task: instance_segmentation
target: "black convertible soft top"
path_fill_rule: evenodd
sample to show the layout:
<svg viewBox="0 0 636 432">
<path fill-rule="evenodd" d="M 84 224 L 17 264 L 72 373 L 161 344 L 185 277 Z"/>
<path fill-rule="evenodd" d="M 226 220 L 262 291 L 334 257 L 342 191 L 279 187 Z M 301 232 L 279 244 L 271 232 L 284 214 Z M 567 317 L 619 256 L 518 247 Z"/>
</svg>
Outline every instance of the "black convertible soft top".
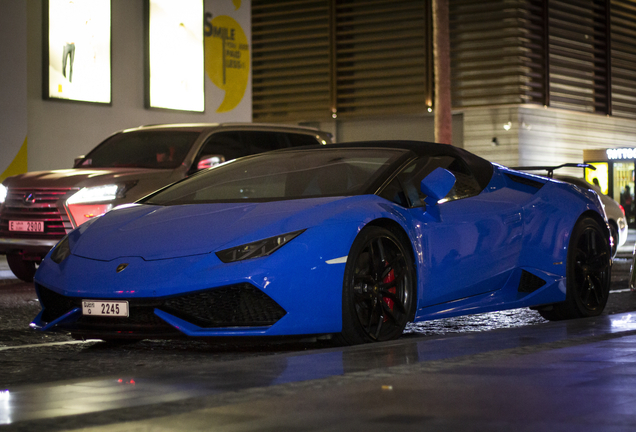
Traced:
<svg viewBox="0 0 636 432">
<path fill-rule="evenodd" d="M 310 146 L 313 147 L 342 148 L 359 147 L 391 148 L 408 150 L 414 153 L 418 156 L 451 156 L 459 158 L 463 160 L 474 175 L 482 189 L 488 185 L 493 175 L 493 167 L 492 163 L 463 149 L 450 145 L 420 141 L 400 140 L 380 140 L 376 141 L 341 142 L 336 144 L 331 144 L 324 146 Z"/>
</svg>

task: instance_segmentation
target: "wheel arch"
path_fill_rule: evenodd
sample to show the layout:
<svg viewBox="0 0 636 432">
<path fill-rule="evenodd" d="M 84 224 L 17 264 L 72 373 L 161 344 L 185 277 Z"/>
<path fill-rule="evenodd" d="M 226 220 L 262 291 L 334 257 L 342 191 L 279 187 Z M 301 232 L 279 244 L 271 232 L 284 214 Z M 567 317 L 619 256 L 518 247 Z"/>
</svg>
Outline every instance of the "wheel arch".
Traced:
<svg viewBox="0 0 636 432">
<path fill-rule="evenodd" d="M 407 249 L 410 254 L 410 259 L 414 269 L 415 279 L 415 287 L 419 286 L 419 273 L 413 245 L 405 228 L 395 220 L 387 218 L 378 218 L 369 222 L 364 226 L 377 226 L 388 230 L 401 239 L 408 248 Z M 414 291 L 414 301 L 412 302 L 411 311 L 409 311 L 409 321 L 413 321 L 417 310 L 418 292 L 417 288 Z"/>
<path fill-rule="evenodd" d="M 594 219 L 601 227 L 603 231 L 606 235 L 609 240 L 610 233 L 609 224 L 612 222 L 607 221 L 597 212 L 593 210 L 587 210 L 580 215 L 575 222 L 574 226 L 579 223 L 579 221 L 586 217 L 590 217 Z"/>
</svg>

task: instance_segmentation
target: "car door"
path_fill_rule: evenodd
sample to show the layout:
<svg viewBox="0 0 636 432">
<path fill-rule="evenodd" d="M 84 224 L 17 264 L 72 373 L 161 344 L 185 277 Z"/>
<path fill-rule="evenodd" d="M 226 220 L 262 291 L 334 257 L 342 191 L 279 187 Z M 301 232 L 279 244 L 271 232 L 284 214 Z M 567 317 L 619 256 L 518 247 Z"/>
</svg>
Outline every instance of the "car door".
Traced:
<svg viewBox="0 0 636 432">
<path fill-rule="evenodd" d="M 522 209 L 506 188 L 482 188 L 467 166 L 460 158 L 453 156 L 422 157 L 402 172 L 400 177 L 412 207 L 410 211 L 420 228 L 422 256 L 420 260 L 423 291 L 417 304 L 421 308 L 486 293 L 499 289 L 506 281 L 517 264 L 520 254 L 523 228 Z M 432 208 L 426 209 L 423 205 L 423 195 L 420 189 L 420 181 L 437 167 L 448 169 L 456 176 L 456 183 L 448 195 Z"/>
</svg>

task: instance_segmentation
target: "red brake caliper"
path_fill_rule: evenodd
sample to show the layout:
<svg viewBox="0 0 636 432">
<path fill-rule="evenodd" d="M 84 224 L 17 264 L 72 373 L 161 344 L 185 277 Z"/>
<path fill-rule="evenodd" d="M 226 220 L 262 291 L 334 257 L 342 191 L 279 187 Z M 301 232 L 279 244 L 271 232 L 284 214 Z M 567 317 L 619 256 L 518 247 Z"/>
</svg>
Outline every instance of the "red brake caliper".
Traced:
<svg viewBox="0 0 636 432">
<path fill-rule="evenodd" d="M 395 274 L 393 269 L 391 269 L 391 271 L 385 277 L 382 282 L 386 284 L 392 283 L 395 279 Z M 384 297 L 383 300 L 387 305 L 391 311 L 393 311 L 394 303 L 392 299 Z M 396 294 L 396 289 L 397 288 L 393 287 L 388 289 L 389 293 Z M 384 317 L 384 322 L 388 321 L 388 317 Z M 388 267 L 388 262 L 387 265 Z"/>
</svg>

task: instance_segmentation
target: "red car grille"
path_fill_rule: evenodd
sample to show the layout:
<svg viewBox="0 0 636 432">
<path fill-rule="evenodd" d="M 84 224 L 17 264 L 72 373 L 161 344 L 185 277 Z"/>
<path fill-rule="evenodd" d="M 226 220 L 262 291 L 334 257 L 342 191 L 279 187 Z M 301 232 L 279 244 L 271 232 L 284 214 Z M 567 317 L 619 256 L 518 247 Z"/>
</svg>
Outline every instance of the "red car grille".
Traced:
<svg viewBox="0 0 636 432">
<path fill-rule="evenodd" d="M 9 188 L 5 202 L 0 209 L 0 236 L 11 238 L 46 238 L 61 237 L 73 228 L 63 204 L 77 189 L 66 188 L 62 189 L 44 188 L 40 189 L 18 188 Z M 44 233 L 36 232 L 19 232 L 9 231 L 9 221 L 44 221 Z"/>
</svg>

